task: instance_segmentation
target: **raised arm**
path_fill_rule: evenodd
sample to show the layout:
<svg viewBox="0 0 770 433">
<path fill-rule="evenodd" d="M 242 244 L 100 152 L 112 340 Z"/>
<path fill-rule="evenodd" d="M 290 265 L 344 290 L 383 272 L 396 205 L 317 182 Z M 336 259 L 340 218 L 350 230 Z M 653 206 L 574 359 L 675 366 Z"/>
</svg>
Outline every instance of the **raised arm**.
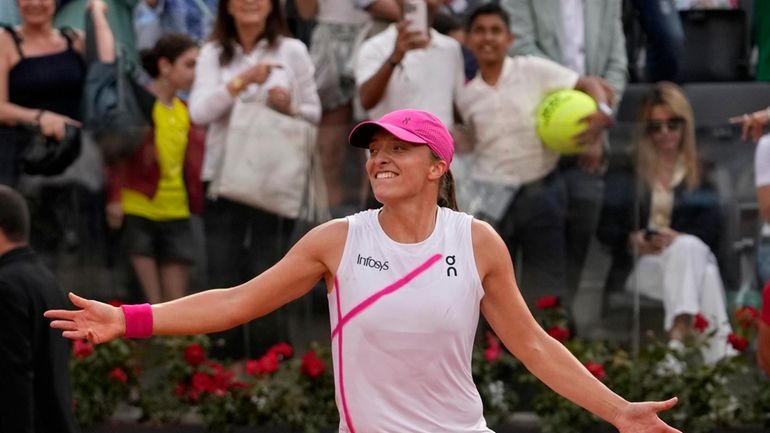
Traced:
<svg viewBox="0 0 770 433">
<path fill-rule="evenodd" d="M 401 63 L 409 50 L 426 47 L 428 40 L 419 32 L 407 31 L 407 21 L 402 21 L 396 24 L 397 36 L 394 46 L 390 55 L 383 60 L 383 53 L 373 45 L 365 42 L 360 51 L 356 69 L 357 83 L 359 87 L 359 95 L 362 107 L 366 110 L 371 110 L 381 101 L 385 94 L 390 80 L 395 70 Z"/>
<path fill-rule="evenodd" d="M 485 294 L 481 304 L 482 313 L 508 349 L 536 376 L 556 392 L 614 425 L 622 433 L 672 433 L 679 432 L 658 419 L 657 412 L 671 408 L 676 403 L 676 399 L 660 402 L 630 403 L 613 392 L 591 374 L 562 344 L 547 334 L 539 325 L 529 311 L 518 289 L 513 272 L 513 265 L 504 242 L 489 224 L 474 221 L 472 232 L 474 251 Z"/>
<path fill-rule="evenodd" d="M 97 50 L 97 54 L 100 62 L 105 63 L 113 63 L 115 60 L 115 45 L 114 36 L 107 20 L 107 4 L 102 0 L 92 0 L 87 7 L 90 9 L 93 21 Z"/>
<path fill-rule="evenodd" d="M 152 306 L 152 335 L 188 335 L 221 331 L 263 316 L 308 292 L 318 280 L 331 275 L 330 269 L 336 269 L 343 249 L 347 231 L 347 221 L 335 220 L 314 229 L 299 241 L 276 265 L 249 281 L 231 288 L 210 290 L 191 295 L 172 301 Z M 80 310 L 52 310 L 45 313 L 45 317 L 52 319 L 51 327 L 64 330 L 63 336 L 73 339 L 87 339 L 93 343 L 102 343 L 123 335 L 126 329 L 124 315 L 120 308 L 92 300 L 87 300 L 70 293 L 70 299 Z"/>
</svg>

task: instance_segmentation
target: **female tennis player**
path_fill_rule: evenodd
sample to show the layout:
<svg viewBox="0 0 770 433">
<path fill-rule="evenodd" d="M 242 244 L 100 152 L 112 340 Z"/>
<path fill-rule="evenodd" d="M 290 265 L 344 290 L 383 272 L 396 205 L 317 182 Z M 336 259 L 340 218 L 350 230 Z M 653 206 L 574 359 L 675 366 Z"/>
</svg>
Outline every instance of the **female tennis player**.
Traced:
<svg viewBox="0 0 770 433">
<path fill-rule="evenodd" d="M 355 126 L 349 138 L 350 144 L 370 150 L 366 168 L 375 196 L 384 206 L 323 224 L 305 235 L 276 265 L 249 281 L 235 287 L 210 290 L 160 304 L 115 307 L 69 294 L 76 311 L 54 310 L 44 313 L 65 337 L 101 343 L 123 336 L 186 335 L 221 331 L 260 317 L 307 293 L 323 277 L 328 289 L 337 405 L 340 413 L 339 432 L 378 433 L 433 432 L 456 433 L 491 432 L 484 419 L 481 400 L 471 376 L 471 353 L 480 311 L 513 355 L 555 391 L 614 425 L 622 433 L 678 433 L 656 415 L 676 405 L 676 398 L 657 402 L 630 403 L 602 385 L 565 347 L 542 330 L 529 311 L 517 287 L 512 262 L 504 242 L 490 226 L 456 210 L 450 166 L 454 151 L 453 139 L 444 125 L 432 114 L 416 110 L 400 110 Z"/>
</svg>

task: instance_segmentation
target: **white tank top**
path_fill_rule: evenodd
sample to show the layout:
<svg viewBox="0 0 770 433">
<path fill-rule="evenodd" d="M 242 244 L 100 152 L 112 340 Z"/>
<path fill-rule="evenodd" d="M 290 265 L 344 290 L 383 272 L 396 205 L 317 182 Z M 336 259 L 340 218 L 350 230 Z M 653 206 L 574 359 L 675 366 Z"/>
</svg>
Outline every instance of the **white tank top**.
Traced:
<svg viewBox="0 0 770 433">
<path fill-rule="evenodd" d="M 472 378 L 471 357 L 483 290 L 474 258 L 471 235 L 471 216 L 440 207 L 434 231 L 426 240 L 415 244 L 401 244 L 390 239 L 379 224 L 377 210 L 364 211 L 349 217 L 347 239 L 329 302 L 337 406 L 340 412 L 340 432 L 351 433 L 491 433 L 483 416 L 482 403 Z"/>
</svg>

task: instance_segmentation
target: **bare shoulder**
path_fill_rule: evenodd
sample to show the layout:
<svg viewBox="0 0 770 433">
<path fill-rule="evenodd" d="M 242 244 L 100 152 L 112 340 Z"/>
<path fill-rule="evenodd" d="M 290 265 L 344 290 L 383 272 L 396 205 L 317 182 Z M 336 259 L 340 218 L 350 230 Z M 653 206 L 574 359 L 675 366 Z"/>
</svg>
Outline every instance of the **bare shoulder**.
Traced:
<svg viewBox="0 0 770 433">
<path fill-rule="evenodd" d="M 316 227 L 309 231 L 297 244 L 311 253 L 320 257 L 324 256 L 330 252 L 336 252 L 340 254 L 344 248 L 348 230 L 348 221 L 344 218 L 340 218 L 331 220 Z"/>
<path fill-rule="evenodd" d="M 0 27 L 0 52 L 5 53 L 7 52 L 9 48 L 14 48 L 15 43 L 12 35 L 10 31 L 6 28 Z"/>
<path fill-rule="evenodd" d="M 474 250 L 478 251 L 481 250 L 504 246 L 503 240 L 493 227 L 487 222 L 474 218 L 472 222 L 471 231 Z"/>
<path fill-rule="evenodd" d="M 73 47 L 75 51 L 82 55 L 85 53 L 85 33 L 79 29 L 71 28 L 68 29 L 71 33 L 73 37 Z"/>
<path fill-rule="evenodd" d="M 18 57 L 17 51 L 15 47 L 15 43 L 12 34 L 7 29 L 0 27 L 0 64 L 2 65 L 2 69 L 7 69 L 9 65 L 15 62 L 14 58 Z"/>
<path fill-rule="evenodd" d="M 484 276 L 497 267 L 502 265 L 506 266 L 511 263 L 509 252 L 503 240 L 493 227 L 489 223 L 474 218 L 472 222 L 471 232 L 473 248 L 479 273 L 483 280 Z"/>
<path fill-rule="evenodd" d="M 329 221 L 314 228 L 295 244 L 295 245 L 289 252 L 287 256 L 293 257 L 308 263 L 321 263 L 327 271 L 327 275 L 333 274 L 338 267 L 344 251 L 348 230 L 348 221 L 344 218 Z"/>
</svg>

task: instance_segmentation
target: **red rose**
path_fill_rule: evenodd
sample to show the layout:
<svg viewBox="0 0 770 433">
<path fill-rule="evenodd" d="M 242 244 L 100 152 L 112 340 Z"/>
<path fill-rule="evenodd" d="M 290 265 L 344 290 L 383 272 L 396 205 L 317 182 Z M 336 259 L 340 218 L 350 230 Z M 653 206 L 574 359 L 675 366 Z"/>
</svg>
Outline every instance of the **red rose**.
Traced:
<svg viewBox="0 0 770 433">
<path fill-rule="evenodd" d="M 209 392 L 214 390 L 214 382 L 212 376 L 206 373 L 198 371 L 193 374 L 191 380 L 190 389 L 198 391 L 207 391 Z"/>
<path fill-rule="evenodd" d="M 745 338 L 736 334 L 732 333 L 727 336 L 728 341 L 732 346 L 736 350 L 742 352 L 747 349 L 749 345 L 749 341 Z"/>
<path fill-rule="evenodd" d="M 561 342 L 564 342 L 570 338 L 571 334 L 570 329 L 565 327 L 559 326 L 553 326 L 546 331 L 552 337 Z"/>
<path fill-rule="evenodd" d="M 258 360 L 248 360 L 246 363 L 246 370 L 249 375 L 253 375 L 254 376 L 262 374 L 262 370 L 260 361 Z"/>
<path fill-rule="evenodd" d="M 201 345 L 196 343 L 192 343 L 186 347 L 184 354 L 185 361 L 190 365 L 195 367 L 199 365 L 205 361 L 206 355 L 204 350 Z"/>
<path fill-rule="evenodd" d="M 184 384 L 180 382 L 180 383 L 177 384 L 174 391 L 174 395 L 178 397 L 184 396 L 186 390 Z"/>
<path fill-rule="evenodd" d="M 274 353 L 280 357 L 280 359 L 287 359 L 292 357 L 293 353 L 292 346 L 286 343 L 278 343 L 269 349 L 268 353 Z"/>
<path fill-rule="evenodd" d="M 75 357 L 81 359 L 86 358 L 93 354 L 94 350 L 93 346 L 89 342 L 85 340 L 75 340 L 73 347 L 73 353 Z"/>
<path fill-rule="evenodd" d="M 488 362 L 493 362 L 497 360 L 501 356 L 502 350 L 498 339 L 492 332 L 488 331 L 486 333 L 487 343 L 487 347 L 485 351 L 485 357 Z"/>
<path fill-rule="evenodd" d="M 268 374 L 273 373 L 278 370 L 279 364 L 279 360 L 277 354 L 273 352 L 269 352 L 260 358 L 260 362 L 263 373 Z"/>
<path fill-rule="evenodd" d="M 749 329 L 755 327 L 757 319 L 759 316 L 759 311 L 753 307 L 749 306 L 744 306 L 736 309 L 736 316 L 737 322 L 740 327 L 744 329 Z"/>
<path fill-rule="evenodd" d="M 278 370 L 279 364 L 278 355 L 273 352 L 269 352 L 257 360 L 251 360 L 247 361 L 246 366 L 247 373 L 251 375 L 260 375 L 273 373 Z"/>
<path fill-rule="evenodd" d="M 559 297 L 554 295 L 545 296 L 541 297 L 537 300 L 536 305 L 538 309 L 543 310 L 554 308 L 559 305 Z"/>
<path fill-rule="evenodd" d="M 698 332 L 702 333 L 706 331 L 709 326 L 709 322 L 701 313 L 697 313 L 694 319 L 693 328 L 697 330 Z"/>
<path fill-rule="evenodd" d="M 325 371 L 326 367 L 323 361 L 317 356 L 315 352 L 311 350 L 306 353 L 303 357 L 301 363 L 301 372 L 312 378 L 316 378 L 322 375 Z"/>
<path fill-rule="evenodd" d="M 128 380 L 127 374 L 120 368 L 116 367 L 112 369 L 108 375 L 108 378 L 111 380 L 118 381 L 116 382 L 126 383 Z"/>
<path fill-rule="evenodd" d="M 602 380 L 606 377 L 606 375 L 603 364 L 591 361 L 588 361 L 585 365 L 589 372 L 597 378 L 597 379 Z"/>
<path fill-rule="evenodd" d="M 215 372 L 213 376 L 214 388 L 215 393 L 221 395 L 230 388 L 234 374 L 233 372 L 225 369 L 221 364 L 215 363 L 211 363 L 210 365 L 214 370 Z"/>
</svg>

